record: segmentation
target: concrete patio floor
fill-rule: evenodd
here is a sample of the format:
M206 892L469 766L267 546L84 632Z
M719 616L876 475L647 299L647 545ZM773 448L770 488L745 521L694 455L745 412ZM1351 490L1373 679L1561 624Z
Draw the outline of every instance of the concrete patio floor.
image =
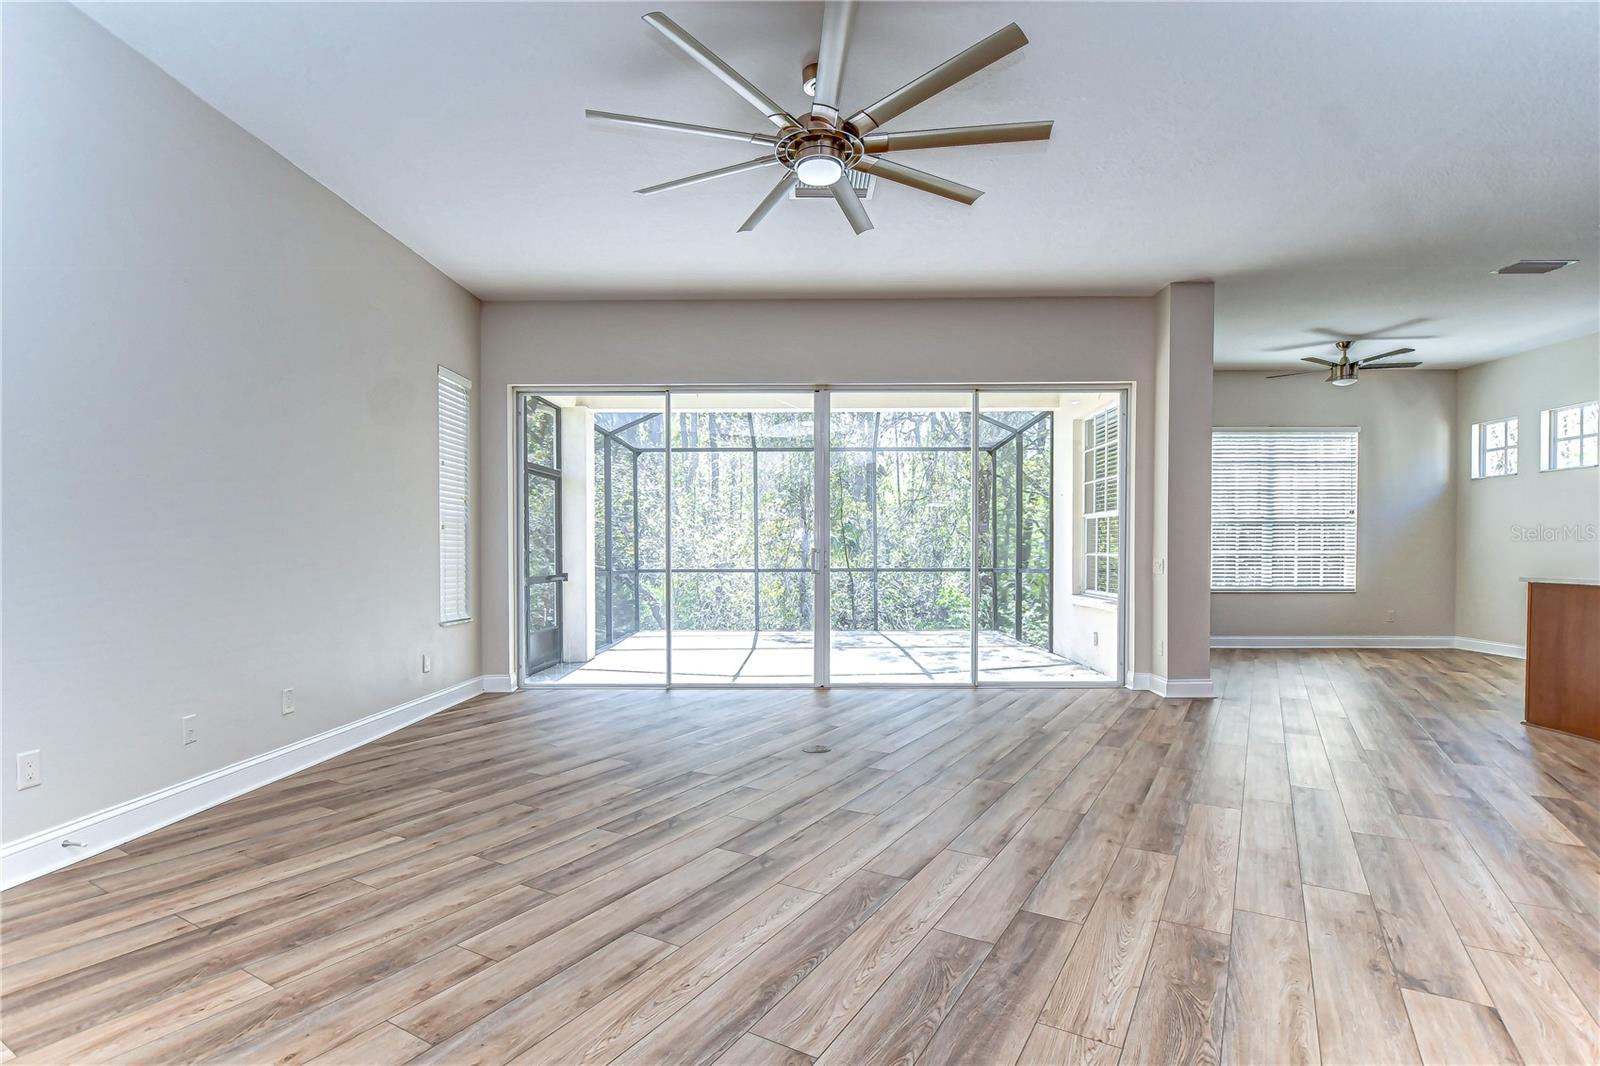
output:
M678 684L809 684L813 677L813 634L800 631L690 631L674 632L672 645L673 681ZM881 631L835 632L830 657L832 684L966 684L970 682L970 634L965 630ZM564 663L541 672L531 682L576 685L657 685L666 684L666 637L660 630L631 635L605 649L586 663ZM1115 684L1116 680L1072 660L994 631L979 631L979 681L992 683L1027 682Z

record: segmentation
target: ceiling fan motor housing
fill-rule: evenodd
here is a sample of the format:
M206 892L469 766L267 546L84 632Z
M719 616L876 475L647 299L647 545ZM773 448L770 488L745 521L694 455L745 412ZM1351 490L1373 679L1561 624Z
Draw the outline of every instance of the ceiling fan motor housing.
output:
M781 133L774 151L778 162L791 171L806 185L830 185L860 160L864 153L860 140L848 131L810 118L806 127L789 129Z

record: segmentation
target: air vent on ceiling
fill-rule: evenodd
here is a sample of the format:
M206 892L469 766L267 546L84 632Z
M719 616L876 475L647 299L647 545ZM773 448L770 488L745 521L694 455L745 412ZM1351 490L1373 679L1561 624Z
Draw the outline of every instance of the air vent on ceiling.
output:
M1578 262L1578 260L1558 259L1539 259L1537 260L1521 260L1507 266L1497 269L1492 273L1505 275L1524 274L1545 274Z
M856 170L852 170L847 173L852 186L861 200L870 200L875 183L875 176ZM792 188L791 199L814 198L832 199L833 194L828 186L813 186L804 184L797 181Z

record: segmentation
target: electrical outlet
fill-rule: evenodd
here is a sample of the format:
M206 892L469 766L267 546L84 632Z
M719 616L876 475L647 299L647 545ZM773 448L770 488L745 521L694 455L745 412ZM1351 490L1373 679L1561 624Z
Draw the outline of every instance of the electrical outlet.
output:
M287 688L282 690L281 695L281 714L286 715L294 713L296 705L295 692L294 688Z
M431 672L432 668L432 662L430 654L424 653L421 658L422 664L422 673L427 674Z
M1397 620L1397 613L1395 609L1390 609L1386 611L1385 619L1386 623L1395 623Z
M1154 560L1154 572L1157 576L1166 574L1166 559L1163 557Z
M1099 637L1100 635L1098 631L1093 631L1092 636L1092 646L1097 647L1099 646Z
M35 787L41 784L41 774L40 751L36 749L31 751L19 753L17 757L17 789L21 790Z
M182 744L186 746L194 744L197 739L197 715L191 714L181 717L181 734Z
M1165 656L1165 644L1164 640L1158 640L1157 645L1157 656Z

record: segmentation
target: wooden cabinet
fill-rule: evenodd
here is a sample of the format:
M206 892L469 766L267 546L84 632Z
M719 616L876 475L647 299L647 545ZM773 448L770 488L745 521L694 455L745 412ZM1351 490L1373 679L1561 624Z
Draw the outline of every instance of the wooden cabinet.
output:
M1600 583L1528 580L1525 715L1527 723L1600 740Z

